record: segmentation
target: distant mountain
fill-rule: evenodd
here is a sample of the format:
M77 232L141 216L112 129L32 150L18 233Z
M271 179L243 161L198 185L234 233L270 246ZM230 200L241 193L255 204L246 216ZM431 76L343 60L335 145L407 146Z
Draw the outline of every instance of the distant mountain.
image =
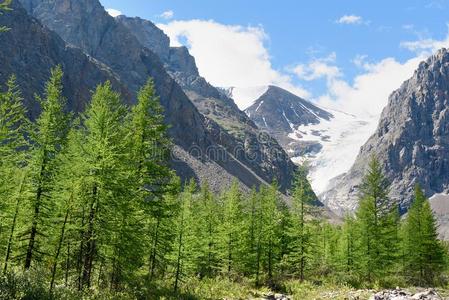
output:
M321 119L329 120L332 118L332 114L293 94L279 87L273 86L269 86L266 92L249 107L245 111L260 127L269 130L283 132L294 131L298 126L303 125L315 124L319 123Z
M239 93L245 96L254 92L259 92L259 96L245 111L254 122L261 128L274 136L288 153L294 162L299 163L308 162L310 169L310 179L315 192L320 193L324 192L331 179L349 170L353 163L360 147L373 132L376 124L370 119L366 119L340 111L320 107L279 87L269 86L264 89L259 88L249 89L225 90L231 93Z
M375 155L380 161L387 176L392 183L390 195L392 201L399 204L402 209L406 210L413 198L413 189L415 184L419 183L428 197L438 193L447 193L449 189L449 50L443 49L419 65L412 78L404 82L400 88L391 94L388 105L383 111L377 130L369 139L362 148L352 168L345 174L334 180L329 190L322 195L322 200L332 209L336 212L341 213L354 210L357 206L357 195L360 182L370 156Z
M267 90L249 107L245 111L248 116L262 129L267 131L274 136L289 153L293 157L303 156L307 154L319 152L322 146L319 141L310 142L305 138L306 132L302 132L297 130L299 126L303 125L305 126L318 124L324 120L328 121L333 117L332 114L293 94L279 87L273 86L269 86ZM311 132L312 135L319 136L324 140L328 137L322 136L322 132Z
M211 92L217 95L218 91L208 86L206 82L198 79L198 73L193 59L184 48L169 48L164 59L154 52L167 50L166 45L154 50L148 49L123 23L116 20L108 14L97 0L13 0L14 12L0 15L0 21L10 27L24 29L15 35L11 32L0 40L0 44L11 51L7 52L2 49L0 53L6 53L0 64L0 74L5 77L12 73L19 73L19 82L26 90L27 96L39 91L49 72L50 67L60 63L66 73L66 94L72 102L70 108L79 112L97 83L110 79L129 103L134 103L137 91L150 75L154 78L157 92L165 109L167 122L171 125L170 133L176 146L176 156L173 161L174 166L179 174L185 179L193 177L201 181L208 180L214 189L223 189L236 177L246 186L258 185L276 179L285 190L291 181L294 167L285 153L274 157L267 155L266 150L270 148L270 144L260 145L257 139L246 138L238 139L226 129L207 114L201 114L180 85L181 79L190 80L188 76L176 78L173 74L187 73L197 78L188 84ZM30 101L30 110L35 114L39 108L34 102ZM21 25L22 19L24 23L35 24L26 33L26 25ZM50 31L29 15L33 16L52 31ZM18 2L29 12L28 16ZM23 48L30 52L16 51ZM235 106L230 99L227 104Z

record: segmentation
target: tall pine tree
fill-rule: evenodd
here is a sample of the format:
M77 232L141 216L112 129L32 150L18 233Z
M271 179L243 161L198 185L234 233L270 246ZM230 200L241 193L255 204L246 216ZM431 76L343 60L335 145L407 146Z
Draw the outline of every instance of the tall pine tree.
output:
M40 238L46 236L39 230L48 225L48 217L51 213L52 206L51 199L51 192L54 185L54 177L59 166L56 158L65 144L68 127L68 115L64 112L66 100L63 96L63 88L62 84L63 74L61 67L59 66L51 70L51 76L45 87L45 98L37 97L41 107L41 113L36 121L35 127L31 132L31 143L32 145L29 162L30 189L30 196L28 205L30 210L30 216L25 220L27 229L25 233L27 241L24 268L29 269L35 256L42 254Z
M296 173L293 190L293 200L291 217L292 219L292 225L290 229L290 234L291 242L289 254L287 258L293 272L298 275L301 281L305 280L307 266L307 262L311 247L311 243L310 228L307 223L308 218L310 221L310 206L314 199L312 190L307 179L307 170L306 166L301 166Z
M0 163L0 228L6 227L6 230L0 230L0 235L2 243L5 247L1 253L5 257L4 261L3 272L7 271L17 231L19 214L25 195L27 181L26 162L26 155L28 148L28 144L26 138L29 128L29 122L25 116L26 112L22 100L21 94L16 82L15 76L11 76L7 83L6 91L0 94L0 155L2 159Z
M380 280L391 271L396 260L398 241L398 236L397 232L398 226L398 211L397 206L393 205L388 197L389 189L389 182L383 174L381 166L378 160L373 156L369 163L368 169L362 181L359 206L356 214L358 230L360 231L360 244L358 258L361 268L362 275L367 281L371 283L376 280Z
M431 285L436 283L435 280L439 278L444 267L444 250L438 237L436 221L429 203L419 185L415 186L415 198L408 212L403 225L403 250L405 265L405 273L411 283L421 285Z

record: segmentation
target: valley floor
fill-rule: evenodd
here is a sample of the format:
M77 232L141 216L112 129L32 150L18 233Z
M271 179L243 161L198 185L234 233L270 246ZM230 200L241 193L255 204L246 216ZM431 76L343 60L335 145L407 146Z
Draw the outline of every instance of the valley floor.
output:
M366 300L438 300L449 299L449 290L446 286L438 288L422 288L418 287L396 288L391 289L375 288L370 289L366 288L357 289L349 286L335 283L317 282L313 283L308 281L288 280L278 284L275 291L265 287L255 288L253 282L243 278L237 281L232 281L226 278L201 279L191 278L182 283L178 293L173 293L172 285L165 281L156 281L151 284L143 284L137 288L125 287L120 291L112 291L101 288L92 288L83 292L77 291L76 287L60 285L56 285L53 293L49 294L47 284L37 272L13 272L5 275L0 275L0 299L73 300L83 299L88 300L148 300L156 299L167 300L171 299L178 300Z

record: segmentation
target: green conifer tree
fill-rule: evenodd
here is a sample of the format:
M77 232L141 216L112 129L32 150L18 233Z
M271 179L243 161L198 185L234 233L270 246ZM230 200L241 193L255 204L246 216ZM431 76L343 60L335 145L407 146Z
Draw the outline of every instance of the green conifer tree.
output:
M269 285L272 285L277 265L280 261L279 256L279 249L280 237L279 230L281 222L281 213L279 209L280 201L277 183L275 181L267 188L262 196L261 202L262 200L261 206L263 222L261 233L262 235L261 245L262 249L262 261L264 270L267 276L267 281Z
M218 206L214 196L210 190L207 182L203 184L199 197L193 204L193 208L195 212L194 217L195 247L195 257L196 273L201 277L211 277L216 273L219 264L218 251L218 227L219 223Z
M129 215L135 213L139 209L130 203L130 198L134 196L132 189L135 185L129 185L132 177L127 166L127 153L126 131L123 125L127 114L126 107L121 103L120 95L111 89L111 84L108 82L98 86L84 115L80 134L82 138L79 142L79 159L77 166L81 171L83 184L82 191L84 213L81 220L83 228L83 233L81 252L81 288L89 287L91 283L94 263L97 258L104 262L108 265L112 286L116 285L118 280L117 267L122 254L121 244L118 240L124 232L123 223ZM128 247L139 246L134 243Z
M173 286L174 292L177 292L180 284L185 277L191 276L194 269L194 239L195 241L194 232L194 223L192 207L193 197L196 187L195 181L191 180L189 185L180 196L179 211L176 217L175 224L175 237L173 249L173 252L170 257L173 267L173 275L174 281Z
M241 193L239 189L238 182L234 181L231 187L223 196L223 213L221 223L218 229L219 231L219 244L222 272L229 277L236 273L240 270L242 243L242 204Z
M40 230L45 228L48 224L48 217L51 213L52 208L50 195L54 184L54 176L57 171L59 161L55 159L65 144L68 127L68 115L64 112L66 100L63 96L63 88L62 84L63 74L61 67L59 66L51 70L51 76L45 87L45 98L37 97L42 109L41 113L36 121L35 128L31 132L31 143L32 145L29 162L30 192L30 196L28 205L30 209L25 221L27 229L26 233L28 244L26 247L25 262L25 269L29 269L33 259L37 255L42 253L41 247L43 243L39 240L44 236Z
M307 217L310 221L310 213L309 215L310 205L314 199L310 185L307 179L307 169L305 166L301 166L295 175L295 178L293 190L293 200L291 217L292 219L292 225L289 232L290 232L291 243L288 257L287 258L293 272L293 273L298 275L301 281L305 280L307 265L307 259L310 254L311 244L310 226L308 226Z
M356 213L357 225L359 231L360 243L358 258L362 274L369 283L382 279L392 270L397 259L398 233L398 211L397 206L393 205L388 198L389 188L389 182L383 174L381 166L378 160L373 156L369 163L368 170L362 182L359 207Z
M0 254L5 258L4 262L3 271L7 271L8 265L13 249L13 245L17 231L19 213L22 207L22 203L25 197L26 185L26 155L28 147L26 137L29 127L29 122L25 116L26 112L22 100L21 94L16 84L15 76L11 76L6 85L6 91L0 94L0 157L2 157L0 164L0 240L4 246L0 249Z
M167 203L165 194L176 192L180 185L173 172L169 167L169 153L171 146L171 142L167 135L167 127L164 123L163 109L156 94L153 81L149 79L139 92L137 104L133 107L130 116L129 133L129 148L131 149L130 164L133 174L133 182L136 186L135 196L137 205L141 206L145 213L145 229L150 238L149 243L145 248L150 250L148 254L149 258L148 276L150 280L154 277L157 267L165 256L164 249L167 243L164 239L164 230L163 225L170 214L170 203Z
M417 284L421 286L436 284L435 280L439 278L444 267L444 249L438 237L436 221L428 201L419 185L415 186L415 198L408 212L402 228L404 240L403 241L405 268L405 273L412 284Z
M5 12L10 10L9 5L10 5L12 0L4 0L4 1L0 3L0 15L4 12ZM5 26L0 26L0 33L5 32L9 30L9 28Z

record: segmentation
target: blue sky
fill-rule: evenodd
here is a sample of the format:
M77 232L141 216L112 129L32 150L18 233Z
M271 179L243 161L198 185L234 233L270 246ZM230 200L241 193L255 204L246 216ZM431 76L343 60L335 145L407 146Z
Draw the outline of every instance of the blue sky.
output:
M337 98L330 81L337 79L352 87L357 77L372 72L372 68L387 58L393 58L395 63L404 64L418 56L422 59L424 51L432 51L435 44L446 39L449 19L449 1L441 0L420 1L416 0L363 1L355 0L274 1L270 0L246 1L237 0L217 1L193 0L100 0L106 8L113 8L129 16L138 16L158 23L169 24L176 21L204 20L225 26L237 25L242 27L236 31L244 31L254 27L263 32L264 37L260 39L268 55L272 69L288 77L289 83L305 91L303 95L315 99L326 97ZM201 52L201 44L206 42L192 35L192 40L182 38L178 39L191 47L199 63L200 70L214 78L218 77L206 70L211 65L211 61L207 61L206 47ZM331 68L321 69L321 73L315 75L313 67L318 65L313 62L319 62ZM405 41L417 41L414 51L404 46ZM181 31L180 26L187 28L187 23L180 23L175 31L178 35ZM410 66L404 72L404 76L409 76ZM331 75L322 74L331 71ZM366 66L371 64L371 70ZM204 27L209 23L203 23Z

